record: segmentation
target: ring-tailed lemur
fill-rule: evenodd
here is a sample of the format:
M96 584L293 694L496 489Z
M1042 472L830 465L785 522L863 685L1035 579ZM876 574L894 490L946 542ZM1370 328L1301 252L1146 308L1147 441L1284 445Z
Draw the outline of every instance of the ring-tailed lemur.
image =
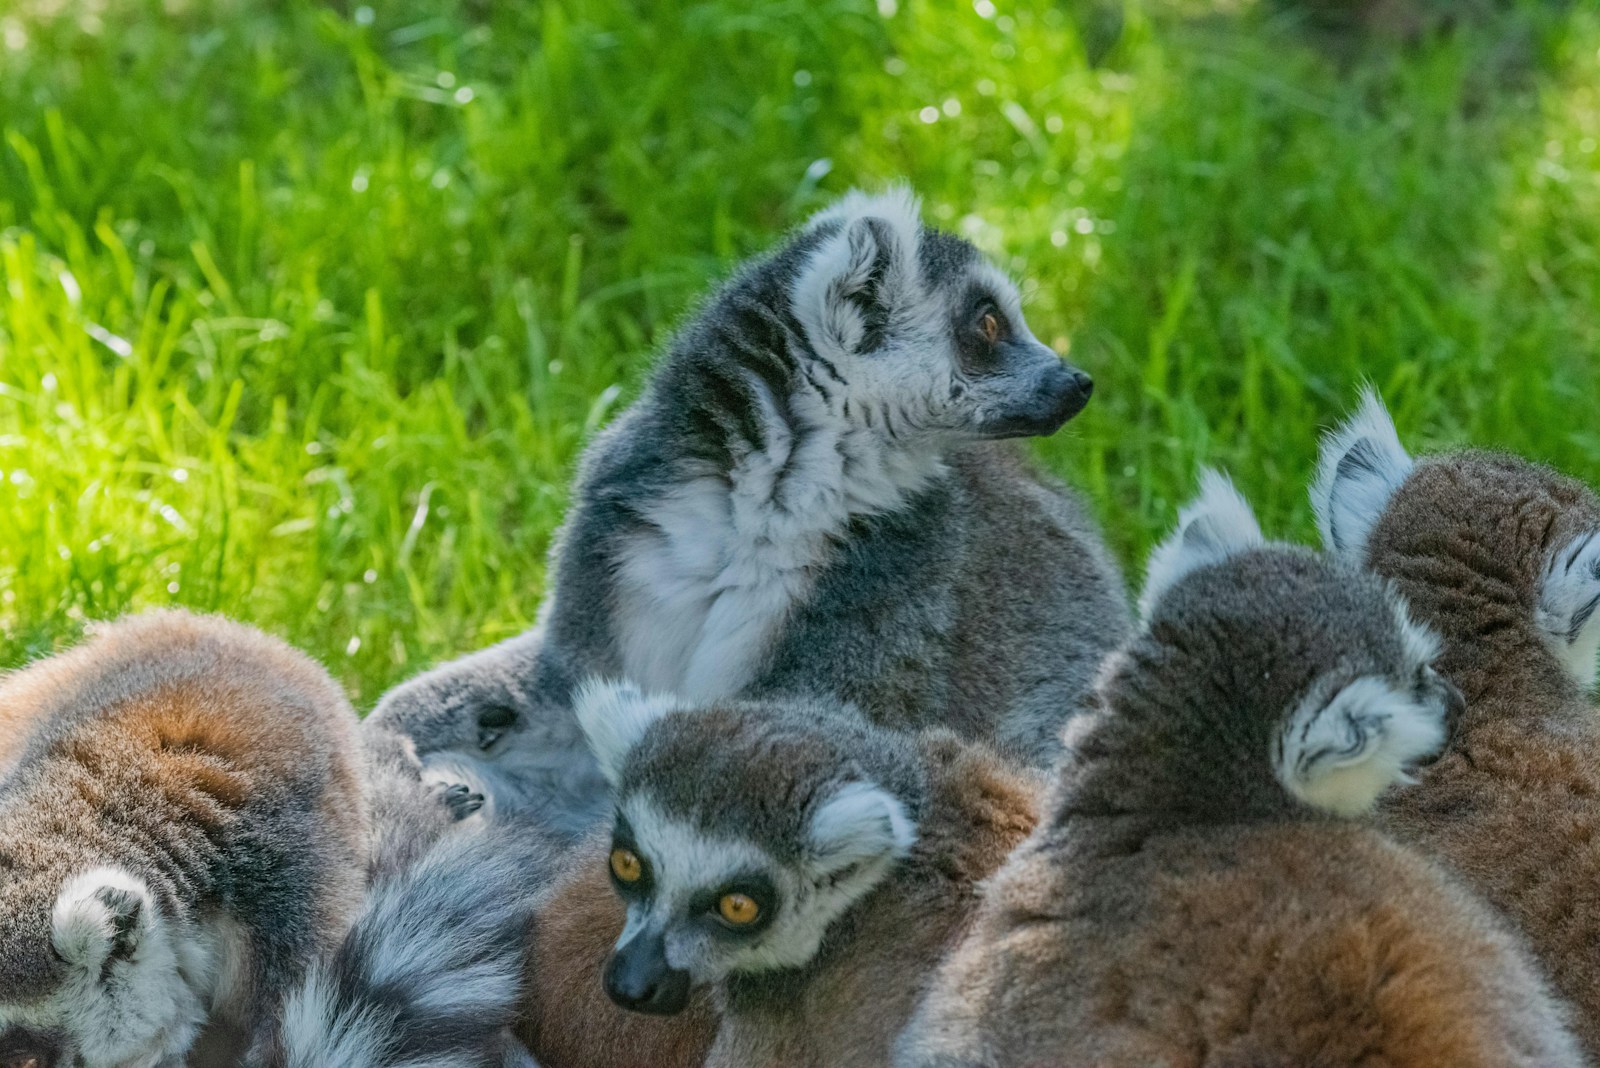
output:
M1419 852L1396 845L1360 814L1444 743L1458 695L1428 666L1438 647L1381 580L1300 549L1265 544L1248 506L1222 477L1214 477L1151 561L1142 631L1104 668L1099 711L1073 723L1050 806L1037 831L989 882L969 934L948 958L896 1051L897 1068L1148 1068L1153 1065L1439 1068L1575 1068L1584 1062L1522 944L1491 911Z
M1031 335L1015 285L969 243L922 225L909 192L850 194L720 288L680 331L641 398L587 448L551 569L552 588L539 629L415 679L382 700L375 718L414 738L423 757L474 757L497 800L530 804L561 830L577 833L603 818L607 792L570 714L572 689L589 675L620 677L700 701L743 695L824 694L857 704L878 724L896 727L944 726L1045 764L1059 748L1056 735L1129 625L1121 578L1083 506L1064 487L1039 475L1005 439L1052 433L1088 402L1092 382Z
M0 684L0 1040L0 1065L15 1068L177 1068L206 1027L216 1048L239 1048L268 1024L276 996L342 934L360 902L368 832L353 711L335 682L312 660L252 628L169 610L94 628L85 644L7 676Z
M617 1003L640 1012L671 1015L683 1009L695 987L715 986L722 1018L707 1068L847 1068L885 1065L894 1037L912 1013L921 985L957 935L977 895L978 885L1032 829L1043 777L1007 763L987 747L938 730L908 734L872 725L853 708L819 700L725 701L693 706L613 683L586 687L578 697L577 713L603 771L616 789L616 812L609 862L611 881L627 905L627 922L603 975L607 991Z
M1558 992L1576 1004L1576 1025L1591 1058L1600 1058L1600 814L1600 716L1592 697L1600 638L1600 502L1586 486L1548 469L1507 455L1467 451L1411 460L1380 400L1370 393L1353 419L1326 439L1313 498L1325 542L1394 582L1419 618L1444 638L1440 669L1467 695L1467 715L1450 748L1414 788L1386 805L1386 819L1397 833L1449 862L1481 893L1512 917L1530 940Z

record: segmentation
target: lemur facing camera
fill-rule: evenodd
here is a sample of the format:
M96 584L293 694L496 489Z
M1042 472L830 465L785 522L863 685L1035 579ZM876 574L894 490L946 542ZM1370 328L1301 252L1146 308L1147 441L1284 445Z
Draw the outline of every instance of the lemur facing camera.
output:
M572 690L589 676L619 677L703 703L731 696L823 694L856 704L877 724L900 728L941 726L1045 764L1056 755L1060 724L1076 710L1099 662L1130 625L1120 575L1077 497L1037 472L1006 439L1051 434L1086 405L1092 383L1029 332L1015 285L968 242L920 224L916 200L900 189L881 195L850 194L717 290L681 330L639 399L588 447L551 564L551 592L534 631L421 676L384 698L376 720L413 737L423 758L476 758L496 803L531 805L562 831L576 834L604 818L607 791L571 714Z
M1038 829L989 883L971 931L947 959L897 1048L896 1068L1170 1068L1177 1065L1429 1068L1575 1068L1584 1061L1520 941L1499 918L1422 853L1396 844L1361 815L1412 766L1443 746L1460 697L1431 667L1437 641L1408 620L1402 603L1383 582L1347 563L1264 542L1249 506L1215 474L1153 557L1143 599L1145 627L1105 668L1098 711L1072 724L1054 793Z
M1418 617L1444 639L1439 668L1466 695L1467 711L1452 743L1416 786L1383 806L1387 822L1397 835L1430 850L1515 921L1530 942L1558 992L1576 1006L1575 1026L1592 1059L1600 1057L1600 713L1591 696L1600 645L1600 502L1586 486L1553 471L1511 456L1468 450L1413 461L1402 447L1390 416L1376 396L1369 393L1355 417L1326 439L1313 499L1326 544L1392 581Z
M848 705L805 699L687 703L614 684L585 687L576 708L601 768L615 788L616 810L609 862L612 883L627 905L627 921L604 973L605 988L617 1003L640 1012L672 1015L685 1008L695 987L714 986L722 1018L707 1068L880 1068L923 985L956 936L977 899L978 885L1032 829L1043 778L945 730L901 733L872 724Z
M360 903L369 830L353 711L334 680L309 658L249 627L170 610L94 628L84 644L13 673L0 682L0 951L0 1066L7 1068L178 1068L204 1028L218 1049L237 1049L267 1026L277 998L317 955L337 941Z

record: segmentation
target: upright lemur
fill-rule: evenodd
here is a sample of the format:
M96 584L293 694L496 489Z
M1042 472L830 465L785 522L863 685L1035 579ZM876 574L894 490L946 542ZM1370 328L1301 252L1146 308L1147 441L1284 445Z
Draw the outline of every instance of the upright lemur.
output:
M1418 617L1444 639L1438 668L1464 692L1468 708L1453 741L1416 787L1388 800L1382 812L1393 832L1439 856L1518 924L1561 994L1578 1009L1574 1022L1592 1060L1600 1059L1600 713L1592 696L1600 637L1600 502L1588 487L1548 469L1508 455L1468 450L1411 460L1380 400L1369 393L1356 416L1326 440L1313 499L1326 545L1392 581Z
M1085 510L1064 487L1038 474L1006 439L1052 433L1085 406L1092 382L1031 335L1015 285L968 242L923 225L911 194L899 189L879 196L851 193L717 290L679 332L639 400L588 447L551 564L551 591L534 631L420 677L384 698L376 719L414 738L424 759L472 757L498 803L530 805L559 830L575 834L605 813L606 788L571 715L572 690L590 675L618 677L697 701L807 693L855 703L879 726L941 726L1043 764L1055 756L1059 726L1077 708L1098 664L1129 627L1122 580Z
M1524 946L1502 919L1421 852L1393 842L1365 815L1377 799L1444 744L1460 695L1429 666L1439 648L1380 579L1297 548L1265 544L1249 507L1222 477L1212 476L1176 532L1152 557L1141 632L1105 667L1098 712L1073 723L1052 799L1036 831L990 880L971 930L947 960L897 1049L896 1068L1175 1068L1180 1065L1429 1068L1576 1068L1585 1062Z

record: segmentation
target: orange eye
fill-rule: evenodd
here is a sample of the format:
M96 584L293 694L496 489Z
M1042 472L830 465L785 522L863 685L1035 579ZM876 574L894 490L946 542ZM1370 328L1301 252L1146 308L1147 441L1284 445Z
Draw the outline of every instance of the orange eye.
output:
M610 868L613 875L624 884L632 884L638 882L644 872L642 862L636 854L627 849L617 848L610 853Z
M992 344L998 342L1000 335L1000 322L994 313L990 312L985 314L980 321L980 330L987 341Z
M723 919L730 924L738 926L746 926L756 921L760 914L760 906L751 898L743 894L733 893L722 896L718 904L718 912Z

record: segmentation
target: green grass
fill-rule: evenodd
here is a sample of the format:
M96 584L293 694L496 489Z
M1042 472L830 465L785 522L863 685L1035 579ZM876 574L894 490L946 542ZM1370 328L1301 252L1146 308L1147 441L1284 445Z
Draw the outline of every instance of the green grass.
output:
M1093 497L1116 547L1134 569L1206 462L1230 467L1276 534L1309 535L1304 493L1317 431L1345 409L1363 377L1382 386L1412 442L1504 444L1600 483L1600 13L1523 8L1497 23L1338 64L1280 19L1246 5L1152 0L1131 4L1122 39L1099 69L1087 65L1070 4L833 0L663 2L396 0L366 8L291 0L12 0L0 10L0 654L10 664L71 639L85 620L170 601L235 614L289 637L327 661L365 702L421 666L521 630L537 610L545 554L582 441L636 390L653 352L708 283L848 185L910 177L934 220L973 237L1028 280L1032 325L1098 377L1097 401L1040 455Z

